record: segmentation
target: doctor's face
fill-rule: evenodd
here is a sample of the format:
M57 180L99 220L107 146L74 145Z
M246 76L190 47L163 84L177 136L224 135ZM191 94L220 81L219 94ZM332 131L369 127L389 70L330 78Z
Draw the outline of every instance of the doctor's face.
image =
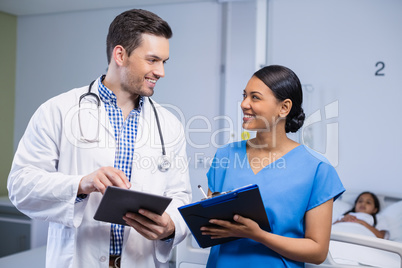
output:
M136 95L147 96L152 96L154 92L154 88L159 78L164 77L165 76L164 65L169 58L169 42L167 38L148 34L142 34L142 43L134 50L132 52L130 56L125 58L122 66L121 81L122 90Z

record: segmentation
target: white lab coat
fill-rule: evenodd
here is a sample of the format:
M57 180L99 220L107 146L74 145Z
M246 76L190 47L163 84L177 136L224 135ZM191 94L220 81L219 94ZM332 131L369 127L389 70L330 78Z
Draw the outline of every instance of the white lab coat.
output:
M110 124L102 102L100 106L100 116L99 141L94 143L80 141L80 131L78 125L78 102L80 95L88 91L88 87L81 87L57 96L42 104L32 117L26 131L19 144L8 180L9 197L13 204L21 211L32 218L48 221L49 225L46 263L46 267L79 267L108 267L110 236L110 223L95 221L93 217L102 196L100 193L91 193L83 202L75 203L78 188L81 178L103 166L114 166L115 144L113 128ZM157 169L157 161L161 154L160 140L153 110L146 97L139 121L131 179L133 189L171 197L173 200L166 211L175 223L175 239L169 242L147 240L130 227L125 227L121 263L121 267L167 267L172 247L183 240L187 233L186 225L176 208L191 201L191 190L188 171L184 131L182 125L173 114L154 102L158 112L166 148L166 154L171 157L172 167L164 174ZM82 103L81 118L83 132L91 137L96 135L98 112L92 97L86 97ZM97 93L98 79L92 88L92 92Z

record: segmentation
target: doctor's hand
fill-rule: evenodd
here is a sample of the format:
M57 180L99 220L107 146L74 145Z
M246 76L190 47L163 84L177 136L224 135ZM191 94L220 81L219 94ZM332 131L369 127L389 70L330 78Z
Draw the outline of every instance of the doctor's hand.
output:
M214 226L205 226L201 227L201 231L203 235L209 235L213 239L232 237L237 237L255 239L261 232L265 232L259 226L256 222L248 218L243 217L238 215L233 216L234 222L226 221L225 220L211 219L209 222Z
M175 226L174 223L168 214L165 211L161 216L148 210L140 209L138 213L134 213L128 212L123 218L126 222L126 223L132 227L139 233L146 238L150 240L158 240L166 238L173 234L175 230Z
M100 192L103 194L108 186L115 186L127 189L131 187L131 184L123 171L120 170L113 167L102 167L90 174L82 178L79 185L78 194L88 194L92 192Z

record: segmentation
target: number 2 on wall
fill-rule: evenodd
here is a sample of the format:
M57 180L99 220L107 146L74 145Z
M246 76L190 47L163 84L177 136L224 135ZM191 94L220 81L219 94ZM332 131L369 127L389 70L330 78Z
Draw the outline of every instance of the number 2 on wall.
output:
M375 73L376 76L383 76L386 74L381 71L383 71L385 67L385 63L381 61L380 61L378 62L377 62L375 66L378 67L377 71Z

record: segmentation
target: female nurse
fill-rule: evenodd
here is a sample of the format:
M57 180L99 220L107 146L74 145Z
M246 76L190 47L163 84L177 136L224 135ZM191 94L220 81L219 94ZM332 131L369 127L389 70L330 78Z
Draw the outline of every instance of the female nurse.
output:
M283 66L274 65L261 68L252 76L243 92L241 107L243 115L243 129L256 131L256 137L250 140L231 143L218 149L210 169L207 174L208 179L209 193L227 191L250 184L258 184L272 231L268 232L260 228L256 221L234 214L233 221L211 220L212 225L201 228L203 234L213 238L238 237L239 239L212 247L206 267L304 267L305 262L319 264L325 260L328 252L331 226L333 201L344 192L344 188L333 166L322 156L308 148L288 138L286 133L295 132L302 127L305 116L302 107L302 90L300 81L293 71Z

